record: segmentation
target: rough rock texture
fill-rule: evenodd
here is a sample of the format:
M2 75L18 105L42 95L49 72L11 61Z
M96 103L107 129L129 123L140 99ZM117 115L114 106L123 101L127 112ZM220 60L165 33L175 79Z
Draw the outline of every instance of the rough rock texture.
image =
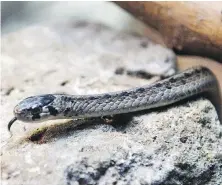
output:
M1 144L2 148L1 157L2 183L15 185L46 184L65 184L69 185L84 184L131 184L135 185L140 184L209 184L222 184L222 127L219 122L214 108L208 100L201 99L183 102L166 108L132 114L121 115L114 117L111 125L100 119L92 119L73 121L52 121L36 124L23 123L18 121L12 127L12 138L7 131L7 123L12 117L12 109L18 101L28 96L47 93L63 92L73 94L82 94L99 93L119 90L151 83L159 79L156 75L166 76L175 73L175 57L173 52L152 43L147 39L133 35L116 32L100 25L80 22L76 23L67 23L48 26L33 26L17 32L6 35L2 38L2 79L1 94L2 98L1 125L2 137Z

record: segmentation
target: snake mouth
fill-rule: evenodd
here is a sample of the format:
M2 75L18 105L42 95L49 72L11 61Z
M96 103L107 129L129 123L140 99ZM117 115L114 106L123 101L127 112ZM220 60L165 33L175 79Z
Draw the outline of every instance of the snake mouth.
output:
M12 125L17 119L17 117L14 117L8 124L8 130L10 133L10 129Z

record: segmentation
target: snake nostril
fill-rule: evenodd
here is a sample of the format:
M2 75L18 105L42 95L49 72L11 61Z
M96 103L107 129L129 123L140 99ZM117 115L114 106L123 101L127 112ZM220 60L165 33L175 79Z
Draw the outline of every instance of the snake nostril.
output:
M20 112L17 106L14 108L14 113L19 113Z
M25 111L20 109L22 108L19 108L17 105L14 109L14 114L21 114L21 113Z

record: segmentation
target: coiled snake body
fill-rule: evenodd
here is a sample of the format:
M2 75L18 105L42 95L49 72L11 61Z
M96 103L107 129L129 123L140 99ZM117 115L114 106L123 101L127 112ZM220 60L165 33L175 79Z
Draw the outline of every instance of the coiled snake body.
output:
M94 117L98 117L138 111L153 108L160 107L171 104L190 97L204 93L208 95L209 98L215 106L220 120L222 120L221 111L221 100L218 83L214 75L208 68L202 67L194 67L163 80L150 85L134 88L127 90L116 92L92 95L77 95L55 94L51 94L29 97L20 102L14 109L14 113L15 117L9 122L8 127L9 131L11 126L16 120L20 120L26 122L43 121L53 119L58 119Z

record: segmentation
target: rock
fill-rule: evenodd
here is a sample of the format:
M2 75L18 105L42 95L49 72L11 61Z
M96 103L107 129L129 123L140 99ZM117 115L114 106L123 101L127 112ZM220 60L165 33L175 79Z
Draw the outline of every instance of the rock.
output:
M7 123L11 119L13 108L21 99L38 94L53 93L86 94L107 92L120 90L151 83L161 78L156 75L168 76L175 72L175 55L169 50L153 43L146 38L123 33L119 33L97 24L91 24L83 22L53 24L49 26L40 25L34 26L6 35L2 39L2 120L1 124L2 136L2 184L21 184L25 185L46 184L132 184L222 184L222 127L219 123L215 109L209 100L201 98L180 103L160 109L135 113L114 116L111 124L99 118L72 121L64 120L51 121L35 124L24 123L17 121L12 128L13 137L7 132Z

